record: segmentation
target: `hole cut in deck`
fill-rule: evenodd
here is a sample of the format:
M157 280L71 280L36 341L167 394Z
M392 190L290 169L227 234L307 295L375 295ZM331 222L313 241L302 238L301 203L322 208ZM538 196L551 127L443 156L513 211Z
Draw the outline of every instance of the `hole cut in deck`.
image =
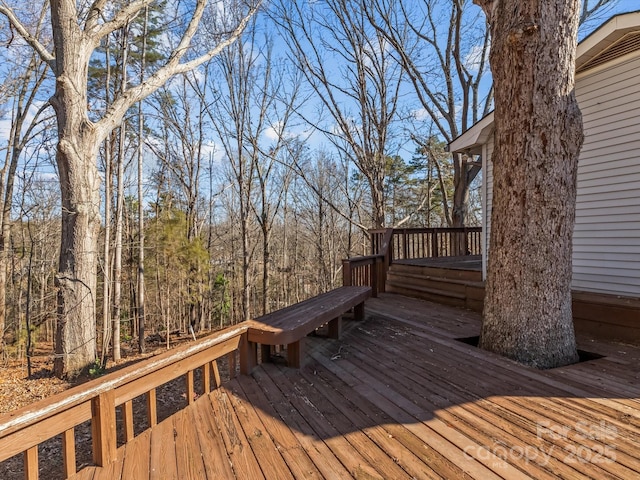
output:
M578 349L579 359L577 363L580 363L598 359L605 358L605 356L597 353ZM479 336L473 336L471 337L467 337L455 338L455 340L478 348L479 342Z

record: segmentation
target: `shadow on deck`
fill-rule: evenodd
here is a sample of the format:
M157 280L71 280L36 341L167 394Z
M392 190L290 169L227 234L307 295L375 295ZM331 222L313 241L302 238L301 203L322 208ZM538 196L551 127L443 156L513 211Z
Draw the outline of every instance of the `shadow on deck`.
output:
M637 478L640 474L640 349L581 338L579 347L605 356L600 359L548 371L536 371L454 339L479 334L481 317L475 313L387 293L366 302L367 321L347 324L342 340L311 339L308 349L311 359L302 370L292 370L276 363L259 365L250 376L238 376L118 449L117 461L107 467L85 467L73 479L164 479L407 478L510 478Z

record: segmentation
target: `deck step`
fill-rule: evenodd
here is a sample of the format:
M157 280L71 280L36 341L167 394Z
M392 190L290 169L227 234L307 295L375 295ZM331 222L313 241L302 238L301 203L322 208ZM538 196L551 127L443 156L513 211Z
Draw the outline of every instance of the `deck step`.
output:
M476 311L482 311L484 296L484 283L481 279L482 273L478 271L442 268L418 265L393 264L388 273L386 285L386 291L412 297L452 306L467 308Z
M409 283L396 280L392 280L387 282L388 287L389 286L401 288L408 290L413 290L434 295L438 295L448 297L456 298L464 300L466 296L464 292L457 292L452 290L444 289L440 289L417 285L414 283Z
M482 281L482 272L473 270L453 269L431 266L400 264L392 264L389 271L396 273L408 273L418 275L449 279L453 280L470 281Z
M401 278L411 279L420 282L432 282L442 284L446 284L454 286L469 287L484 287L484 282L444 277L433 275L427 275L419 273L399 272L391 269L388 273L388 278L392 277L400 279Z

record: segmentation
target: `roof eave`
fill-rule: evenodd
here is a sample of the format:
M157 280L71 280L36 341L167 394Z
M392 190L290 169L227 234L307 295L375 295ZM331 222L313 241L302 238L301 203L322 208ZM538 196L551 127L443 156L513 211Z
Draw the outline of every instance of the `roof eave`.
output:
M628 13L616 15L606 22L578 44L576 55L576 70L596 56L629 32L633 31L637 31L640 24L640 11L637 11Z
M448 152L455 153L480 154L482 149L482 145L486 143L493 132L494 112L491 112L454 140L448 145Z

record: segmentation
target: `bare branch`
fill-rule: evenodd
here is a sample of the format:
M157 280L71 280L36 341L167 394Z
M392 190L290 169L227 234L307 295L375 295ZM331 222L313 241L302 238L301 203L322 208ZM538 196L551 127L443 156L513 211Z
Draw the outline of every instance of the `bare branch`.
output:
M233 43L241 36L247 25L261 4L261 0L252 6L247 14L243 17L230 35L204 54L188 62L180 63L181 59L187 51L202 16L206 0L199 0L197 9L194 13L190 23L179 44L167 61L164 66L159 69L144 82L128 90L111 104L102 119L96 123L96 128L99 133L99 137L103 139L122 119L125 113L131 106L149 96L165 84L169 78L175 75L188 72L209 61L227 47Z
M10 8L3 2L0 6L0 14L4 15L12 26L20 35L55 72L55 58L37 38L33 36L17 17L11 8Z
M150 6L154 0L139 0L129 4L116 13L114 17L100 26L97 21L101 13L98 9L106 0L98 0L92 7L92 9L85 25L85 33L93 44L97 45L101 39L118 29L124 26L134 18L146 7Z

